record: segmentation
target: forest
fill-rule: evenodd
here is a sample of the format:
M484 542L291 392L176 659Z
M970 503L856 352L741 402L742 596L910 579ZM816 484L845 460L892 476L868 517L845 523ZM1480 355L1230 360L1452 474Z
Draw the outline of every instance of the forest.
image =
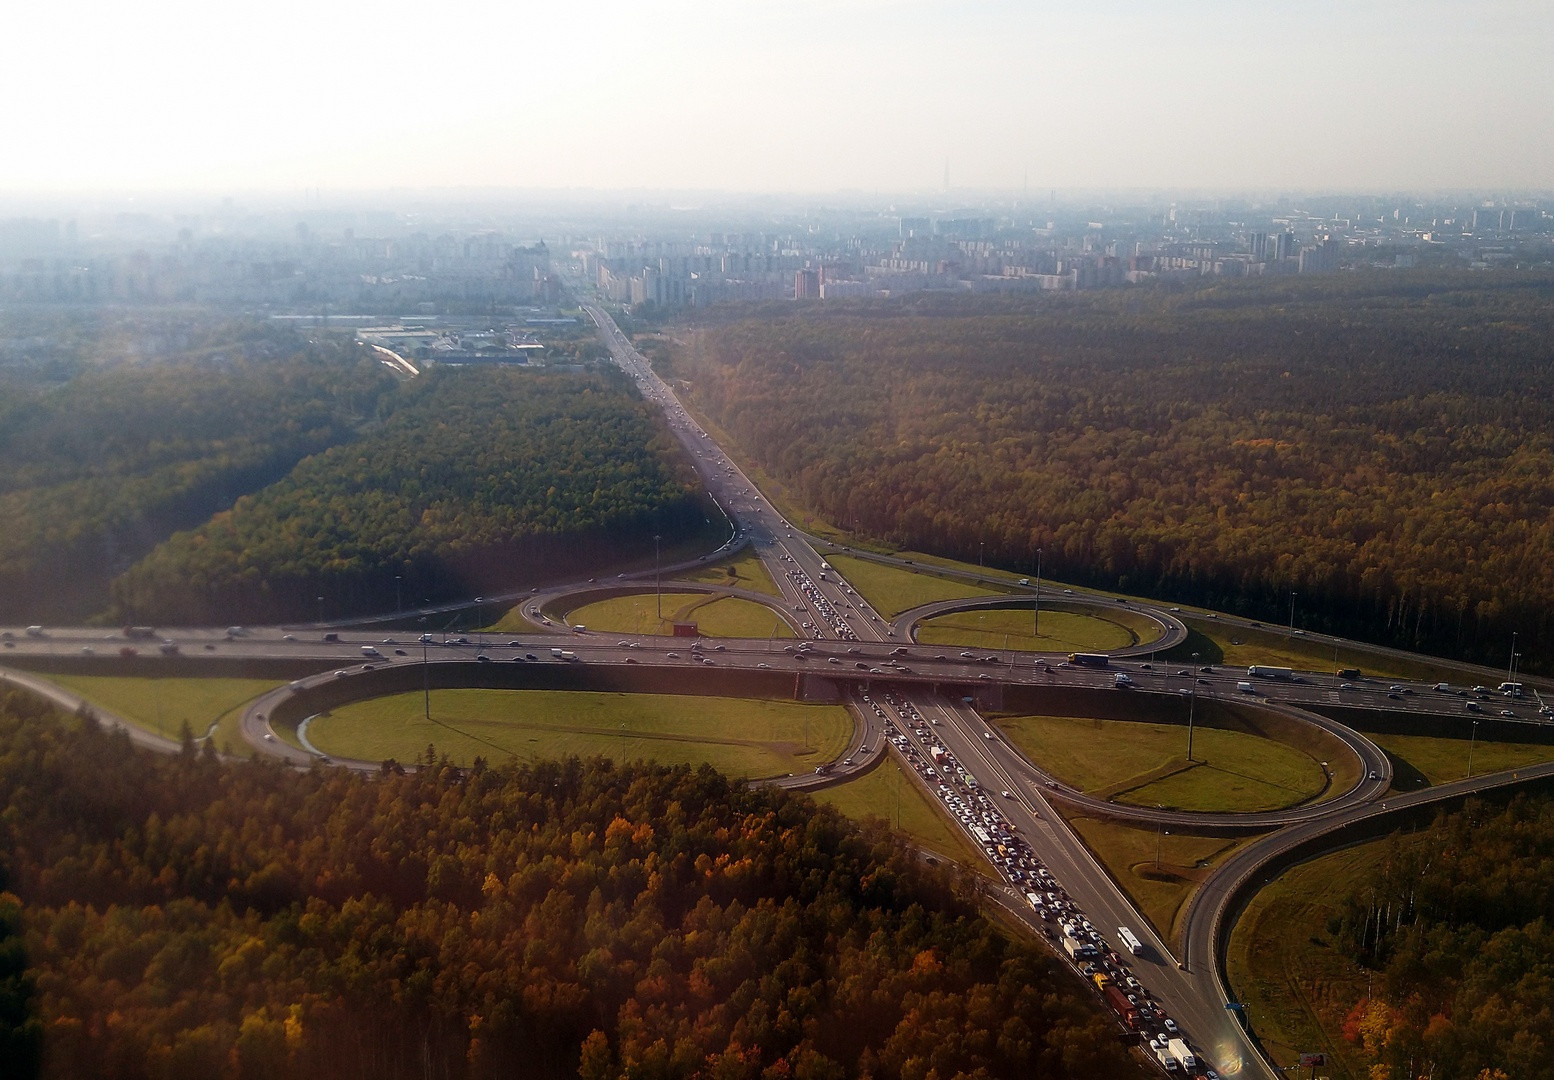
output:
M752 459L814 513L862 537L1031 573L1040 553L1045 575L1286 621L1294 593L1296 624L1506 664L1514 631L1528 668L1549 668L1554 647L1554 410L1547 384L1554 357L1554 274L1369 273L1027 297L933 295L712 312L679 335L691 343L660 364Z
M1360 961L1378 972L1370 997L1355 1002L1343 1033L1371 1059L1375 1080L1428 1076L1441 1080L1554 1076L1554 942L1554 798L1520 795L1504 808L1470 800L1461 811L1440 816L1428 829L1388 839L1378 872L1343 901L1343 912L1329 928Z
M185 318L172 325L104 325L96 318L35 327L41 360L0 368L0 545L0 620L77 619L104 609L110 579L177 529L193 527L237 498L282 478L302 459L352 437L361 425L374 419L396 382L378 365L362 361L348 342L310 344L289 331Z
M112 583L112 598L118 619L156 624L254 622L337 617L354 612L484 593L652 554L654 533L680 540L713 530L698 484L663 423L617 374L576 375L493 369L436 370L400 388L382 422L353 441L303 460L289 475L161 544Z
M154 1080L512 1077L951 1080L956 1077L1052 1080L1139 1076L1086 987L1035 946L1013 941L974 912L963 882L944 867L928 867L879 821L859 827L803 796L748 786L705 768L569 760L456 769L429 747L415 770L386 761L378 776L220 759L188 738L180 755L148 755L86 715L58 717L36 700L13 692L0 699L0 897L0 1043L12 1076Z

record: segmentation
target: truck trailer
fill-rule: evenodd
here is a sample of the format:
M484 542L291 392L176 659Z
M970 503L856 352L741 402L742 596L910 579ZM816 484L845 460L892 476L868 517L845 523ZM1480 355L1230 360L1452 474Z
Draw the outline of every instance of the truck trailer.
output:
M1194 1055L1183 1039L1176 1037L1168 1040L1167 1048L1171 1055L1178 1060L1185 1071L1190 1072L1195 1070L1197 1063Z
M1107 1003L1130 1030L1137 1030L1140 1025L1140 1015L1137 1008L1117 986L1109 985L1103 988L1103 995Z
M1286 667L1263 665L1250 665L1247 670L1247 676L1255 677L1291 680L1294 674L1293 669Z

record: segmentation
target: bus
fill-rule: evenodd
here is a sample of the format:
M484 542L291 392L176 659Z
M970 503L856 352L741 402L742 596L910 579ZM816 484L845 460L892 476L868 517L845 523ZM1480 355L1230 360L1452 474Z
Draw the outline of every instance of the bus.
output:
M1109 667L1110 658L1108 654L1100 653L1069 653L1067 659L1072 664L1097 667Z
M1118 926L1118 937L1127 950L1135 956L1143 954L1143 945L1133 932L1127 926Z

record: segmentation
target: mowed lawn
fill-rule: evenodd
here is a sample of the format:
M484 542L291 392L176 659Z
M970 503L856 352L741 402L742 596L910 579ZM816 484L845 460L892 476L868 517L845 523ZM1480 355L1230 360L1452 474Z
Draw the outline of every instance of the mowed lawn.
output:
M885 565L845 554L829 556L828 560L855 589L883 616L889 618L920 605L940 600L981 596L1006 595L1008 590L981 586L910 569Z
M767 777L807 771L844 753L855 726L846 708L770 700L585 692L440 689L431 692L431 721L424 716L422 693L412 692L347 705L315 718L307 728L308 740L329 755L375 761L391 758L407 763L424 754L429 744L462 764L482 755L489 761L599 755L621 760L647 759L675 763L707 763L732 776Z
M1040 618L1040 634L1035 634L1035 614L1033 610L992 609L959 612L929 619L919 624L916 637L924 644L1045 652L1104 651L1130 646L1136 639L1131 631L1115 622L1092 615L1066 611L1042 611Z
M282 681L261 679L91 676L70 674L49 676L50 680L74 691L89 701L142 727L175 739L179 738L185 722L197 738L219 723L215 736L218 750L238 750L235 721L245 703L280 685Z
M776 597L781 595L765 566L752 548L746 547L735 559L676 575L677 580L741 588L761 592Z
M760 604L742 599L711 594L665 591L661 598L652 592L617 597L585 605L567 613L568 622L596 631L626 634L671 635L674 622L694 622L704 636L748 638L795 637L775 611ZM660 606L664 617L659 618Z
M1072 717L1022 716L995 720L1016 746L1040 767L1088 794L1128 804L1210 812L1245 812L1286 807L1315 798L1325 787L1325 778L1319 761L1298 750L1245 733L1204 727L1194 729L1193 762L1186 761L1186 726Z
M944 810L913 777L905 773L893 757L888 757L877 768L847 783L817 791L813 796L816 801L834 806L849 817L860 820L870 817L882 818L923 847L988 874L992 873L991 866Z
M1412 767L1425 777L1432 786L1463 779L1468 775L1469 740L1421 736L1370 733L1369 737L1392 756ZM1496 742L1478 739L1472 745L1472 775L1503 771L1554 760L1554 745Z
M1146 827L1138 827L1107 820L1077 816L1069 821L1166 943L1176 950L1176 920L1186 900L1213 868L1250 839L1199 836Z
M1233 996L1248 1004L1248 1016L1263 1046L1280 1066L1295 1067L1302 1052L1326 1052L1328 1073L1335 1080L1365 1080L1369 1072L1357 1049L1341 1037L1345 1018L1354 1004L1368 994L1368 974L1331 938L1326 922L1339 913L1339 902L1376 872L1384 853L1384 842L1375 842L1325 856L1292 868L1255 895L1234 927L1227 950L1226 969Z

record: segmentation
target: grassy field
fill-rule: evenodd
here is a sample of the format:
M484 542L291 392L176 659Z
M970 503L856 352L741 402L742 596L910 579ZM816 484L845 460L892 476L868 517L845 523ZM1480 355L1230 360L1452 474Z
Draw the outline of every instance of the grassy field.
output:
M828 559L854 588L885 617L890 618L913 607L939 600L1006 594L1006 590L993 587L984 587L915 570L890 566L844 554L832 554Z
M282 683L275 680L227 678L118 677L73 675L49 676L55 682L78 693L87 700L142 727L177 739L185 722L198 738L216 725L214 736L217 748L223 752L241 749L235 723L244 704Z
M491 761L601 754L620 760L709 763L732 776L765 777L807 771L842 754L853 732L853 720L845 708L764 700L636 694L444 689L431 692L431 721L424 718L422 694L414 692L351 704L316 718L306 732L313 745L327 754L371 760L413 760L431 744L460 763L480 755Z
M1467 776L1469 741L1446 738L1371 733L1369 737L1395 760L1395 785L1400 791L1436 785L1463 779ZM1554 745L1496 742L1479 739L1474 742L1472 753L1473 774L1478 775L1517 768L1554 759Z
M1250 839L1197 836L1129 826L1112 821L1085 817L1072 817L1070 823L1161 936L1176 950L1176 921L1184 903L1208 872Z
M795 635L772 609L746 600L706 593L665 591L661 597L663 620L658 619L659 598L652 592L615 597L576 608L567 613L568 622L598 631L627 634L671 634L674 622L695 622L703 635L720 637L765 638L773 636L791 638Z
M1364 1080L1369 1072L1357 1049L1340 1037L1344 1019L1353 1004L1367 995L1367 973L1330 939L1325 923L1337 910L1337 902L1374 872L1380 856L1380 842L1340 851L1290 869L1254 897L1232 931L1225 965L1232 994L1247 1004L1249 1021L1269 1053L1282 1066L1296 1065L1300 1052L1326 1052L1329 1075L1336 1080Z
M849 817L859 820L869 817L883 818L922 846L985 873L991 873L991 865L941 808L912 777L903 772L893 757L888 757L879 767L849 782L813 793L816 801L834 806Z
M1442 681L1462 682L1463 673L1432 664L1427 660L1411 661L1375 653L1361 648L1340 647L1335 654L1333 646L1272 628L1228 627L1212 620L1183 617L1191 633L1189 641L1171 651L1170 656L1184 660L1194 652L1200 653L1202 663L1222 663L1231 667L1258 664L1286 666L1302 670L1330 672L1343 668L1358 668L1368 675L1429 682Z
M1024 716L995 719L1015 746L1041 767L1091 795L1133 805L1216 812L1251 811L1287 807L1316 797L1326 784L1320 763L1298 750L1244 733L1204 727L1195 728L1193 762L1186 761L1186 730L1184 726L1070 717Z
M676 575L675 580L742 588L780 597L780 592L766 568L752 548L746 546L735 559Z
M1132 645L1136 637L1129 629L1114 622L1091 615L1065 611L1043 611L1040 618L1041 635L1034 634L1035 615L1033 610L992 609L960 612L925 620L918 626L917 637L923 643L990 649L1012 649L1043 652L1104 651Z

